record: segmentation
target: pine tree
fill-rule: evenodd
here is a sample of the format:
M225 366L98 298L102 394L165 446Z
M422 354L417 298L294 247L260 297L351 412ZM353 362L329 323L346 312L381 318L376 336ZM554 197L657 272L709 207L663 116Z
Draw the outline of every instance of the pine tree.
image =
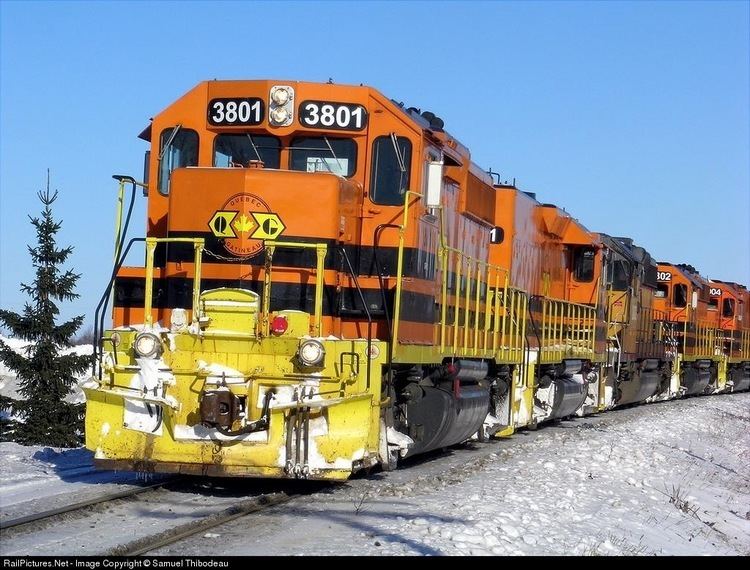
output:
M29 217L37 235L37 247L27 246L37 275L31 285L21 283L21 290L31 298L26 304L22 314L0 309L0 323L16 337L31 342L24 355L18 354L0 340L0 360L17 375L20 393L26 400L20 401L3 398L0 407L11 410L22 420L18 422L4 421L2 439L12 439L20 443L70 447L80 445L83 431L83 405L64 402L75 381L75 375L85 372L90 366L90 357L86 355L61 355L60 350L71 346L71 340L83 322L84 316L78 316L60 324L55 323L60 311L56 302L71 301L79 296L73 291L80 276L69 269L63 273L60 267L72 252L72 247L58 249L54 238L62 224L53 220L51 206L58 196L57 191L50 192L48 171L46 190L37 194L44 207L41 218Z

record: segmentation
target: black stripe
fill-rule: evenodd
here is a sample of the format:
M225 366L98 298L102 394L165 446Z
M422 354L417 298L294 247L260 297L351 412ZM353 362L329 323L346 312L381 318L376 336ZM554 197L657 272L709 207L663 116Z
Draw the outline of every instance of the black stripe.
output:
M286 309L302 310L311 314L314 312L314 284L274 282L271 291L271 311ZM153 279L153 307L158 308L189 308L192 304L192 279L174 277L163 279ZM323 315L350 318L365 318L358 292L353 288L342 288L337 296L337 286L325 285L323 296ZM421 323L434 323L437 313L435 299L431 296L408 291L403 291L401 319ZM118 308L143 308L145 293L145 278L133 277L117 277L114 289L114 305ZM217 279L201 279L201 291L223 287L232 287L248 289L262 295L263 282L255 280ZM363 289L363 295L373 318L382 319L384 315L382 292L378 289ZM385 292L389 313L393 316L393 290Z
M351 245L345 245L346 253L360 276L377 276L376 252L380 268L384 275L395 275L397 271L398 247L379 247ZM191 231L170 231L168 236L172 238L188 237L193 238L203 238L205 242L205 252L202 259L203 263L251 266L262 267L265 262L265 255L261 253L249 259L234 258L223 246L223 240L208 232L203 233ZM404 248L404 277L434 280L435 254L416 248ZM317 265L315 251L303 248L297 249L278 248L274 254L274 266L314 269ZM343 272L344 264L336 240L323 238L292 236L281 236L278 241L285 242L326 243L329 253L326 257L325 268ZM155 259L178 263L192 263L194 259L193 245L189 243L164 244L165 249Z

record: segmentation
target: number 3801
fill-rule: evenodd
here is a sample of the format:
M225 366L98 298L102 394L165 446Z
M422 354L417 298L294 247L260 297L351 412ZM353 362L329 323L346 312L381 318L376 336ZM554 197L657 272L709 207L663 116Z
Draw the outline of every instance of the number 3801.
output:
M367 123L367 113L364 107L360 105L319 101L306 101L301 104L299 113L300 121L303 125L314 127L322 127L331 129L354 130L361 130L365 128Z

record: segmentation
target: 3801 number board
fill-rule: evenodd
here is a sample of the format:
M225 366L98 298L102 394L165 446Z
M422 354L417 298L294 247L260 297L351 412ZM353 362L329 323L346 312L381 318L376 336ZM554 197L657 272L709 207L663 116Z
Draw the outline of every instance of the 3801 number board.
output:
M368 114L366 110L362 105L345 103L307 100L301 103L299 107L299 121L303 126L342 130L363 130L367 125Z
M258 98L217 98L210 101L208 105L207 114L209 124L215 126L236 126L257 125L263 122L265 109L263 100Z

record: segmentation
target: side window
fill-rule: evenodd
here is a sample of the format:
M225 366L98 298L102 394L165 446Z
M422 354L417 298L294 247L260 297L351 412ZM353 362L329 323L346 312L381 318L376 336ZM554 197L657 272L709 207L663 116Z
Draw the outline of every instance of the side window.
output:
M687 285L683 284L675 284L673 290L674 295L673 300L675 307L682 308L687 306L688 293L687 290Z
M244 134L223 134L216 137L214 143L214 156L213 163L215 167L248 166L255 161L260 161L265 168L278 169L280 165L280 141L276 137L264 135L253 135L246 133Z
M708 310L712 310L714 311L718 310L718 303L719 299L715 297L711 297L708 302Z
M655 295L656 298L667 298L668 294L668 284L664 283L657 283L657 289Z
M722 316L726 318L730 318L734 316L735 312L735 305L734 300L729 298L724 298L722 306Z
M370 183L370 197L373 203L384 205L403 205L405 192L409 189L409 176L411 163L412 145L408 138L400 137L382 136L375 139L372 148L372 169Z
M594 277L594 271L595 249L584 247L578 247L573 250L573 276L576 281L581 282L591 282Z
M198 132L188 129L183 129L178 126L161 131L158 179L158 191L163 195L169 195L170 175L175 168L198 166Z

